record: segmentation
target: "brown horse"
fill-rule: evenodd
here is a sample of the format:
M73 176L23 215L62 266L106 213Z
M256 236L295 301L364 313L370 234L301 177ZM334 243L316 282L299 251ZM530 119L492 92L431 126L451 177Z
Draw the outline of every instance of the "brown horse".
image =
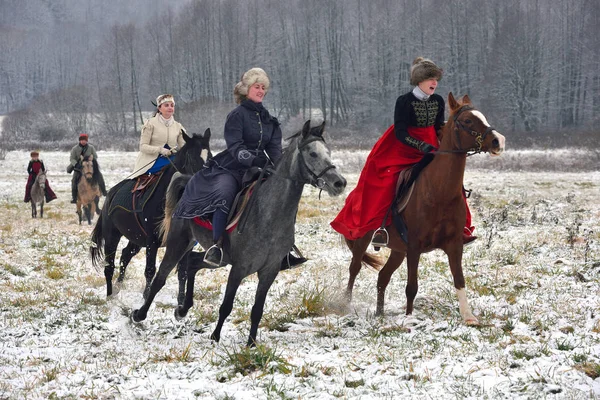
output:
M504 149L505 138L489 125L484 115L473 107L467 94L459 103L449 92L448 101L450 109L450 118L443 128L439 149L430 163L421 173L414 185L410 199L400 214L404 220L408 233L406 243L401 237L393 223L385 227L389 234L388 246L391 251L389 258L379 273L377 287L378 292L376 314L381 316L384 311L385 290L394 271L407 259L406 315L412 314L414 301L418 290L418 269L420 254L441 248L447 255L459 303L459 308L463 321L468 325L478 325L478 320L472 313L466 297L465 284L462 268L463 238L462 236L466 218L466 210L463 198L463 180L467 155L471 153L488 152L492 155L500 155ZM350 302L354 283L363 262L377 269L382 268L379 260L366 252L374 232L370 231L358 240L345 240L352 252L352 259L349 270L350 274L346 294Z
M99 169L97 161L91 156L82 159L81 176L78 183L77 212L79 219L79 224L81 225L83 218L83 210L89 225L91 225L91 221L93 217L94 213L100 214L98 203L101 195L98 182L99 176Z

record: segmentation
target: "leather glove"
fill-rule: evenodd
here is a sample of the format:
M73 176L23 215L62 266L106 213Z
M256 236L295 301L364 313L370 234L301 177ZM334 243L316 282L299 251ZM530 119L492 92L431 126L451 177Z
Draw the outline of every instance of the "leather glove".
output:
M267 165L268 161L268 159L264 153L260 153L253 159L252 164L252 166L263 168Z
M426 143L425 143L420 146L420 150L424 153L427 153L438 150L437 149L437 148L430 144Z
M171 155L171 150L163 147L164 148L160 148L159 153L163 156L167 157Z

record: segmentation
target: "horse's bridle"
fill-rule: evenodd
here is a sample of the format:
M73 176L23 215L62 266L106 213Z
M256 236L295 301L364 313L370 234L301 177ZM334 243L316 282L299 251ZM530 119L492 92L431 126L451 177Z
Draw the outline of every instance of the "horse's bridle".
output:
M331 164L326 167L318 174L311 170L305 160L302 152L302 148L315 141L321 141L324 143L326 142L322 136L313 136L308 139L304 142L298 146L299 156L306 169L310 175L311 179L310 184L315 187L322 191L328 183L322 178L329 170L337 168L335 165Z
M487 135L492 132L494 128L490 126L483 133L468 129L458 120L458 118L462 112L476 109L470 105L464 105L457 111L453 117L455 128L455 134L460 148L461 146L460 137L459 133L459 129L460 129L466 132L470 135L474 137L478 146L470 149L455 151L451 152L460 152L464 153L475 152L469 155L477 154L482 152L483 143Z

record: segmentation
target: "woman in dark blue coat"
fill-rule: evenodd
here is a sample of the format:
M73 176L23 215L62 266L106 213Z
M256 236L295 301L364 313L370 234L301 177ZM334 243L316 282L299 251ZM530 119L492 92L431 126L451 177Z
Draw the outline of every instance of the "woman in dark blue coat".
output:
M212 217L214 245L206 252L205 261L213 265L219 265L222 258L222 242L228 216L236 195L241 188L242 179L246 171L253 166L262 168L269 164L274 165L282 155L282 134L279 122L262 105L263 98L267 94L270 84L267 74L260 68L252 68L243 74L241 81L237 83L234 89L234 98L238 105L227 117L224 129L224 136L227 148L218 154L200 171L190 180L174 214L176 218ZM292 257L290 261L291 265L298 265L307 260Z

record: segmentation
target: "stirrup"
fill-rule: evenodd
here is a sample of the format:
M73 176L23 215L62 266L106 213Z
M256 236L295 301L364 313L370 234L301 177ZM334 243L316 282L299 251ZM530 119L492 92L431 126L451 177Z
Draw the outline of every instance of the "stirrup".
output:
M211 266L218 267L220 267L222 263L223 259L223 253L222 249L217 245L219 244L215 244L209 248L206 252L203 261ZM218 251L220 256L218 262L211 257L209 257L209 253L211 255L216 252L214 251Z
M387 231L384 227L381 227L374 231L371 241L371 245L373 245L375 251L379 251L381 247L387 247L387 246L389 242L389 235Z

